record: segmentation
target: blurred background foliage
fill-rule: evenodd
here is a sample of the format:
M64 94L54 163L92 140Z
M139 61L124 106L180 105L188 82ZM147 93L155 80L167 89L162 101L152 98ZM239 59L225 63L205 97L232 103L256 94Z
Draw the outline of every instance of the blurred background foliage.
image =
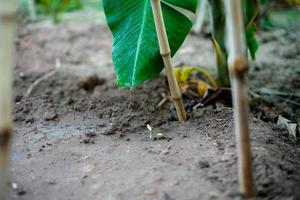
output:
M22 15L26 17L32 16L33 9L32 11L30 8L30 1L33 2L35 15L37 16L37 18L31 21L39 21L51 18L52 19L54 23L58 23L65 18L64 16L75 12L75 11L79 12L83 11L88 12L97 12L102 11L102 1L100 0L18 0L21 14Z
M37 18L30 21L40 21L50 19L55 23L57 23L64 19L75 18L79 16L73 13L81 13L81 18L84 17L91 19L96 17L103 16L102 7L102 1L100 0L19 0L20 10L21 14L29 19L32 13L29 8L29 2L32 1L34 4L35 13ZM264 29L283 28L288 28L292 26L296 26L300 25L300 0L260 0L261 8L261 13L259 19L260 28ZM88 12L91 15L87 15Z
M261 7L260 22L261 28L265 29L280 28L288 28L292 26L296 26L300 25L300 0L261 0Z

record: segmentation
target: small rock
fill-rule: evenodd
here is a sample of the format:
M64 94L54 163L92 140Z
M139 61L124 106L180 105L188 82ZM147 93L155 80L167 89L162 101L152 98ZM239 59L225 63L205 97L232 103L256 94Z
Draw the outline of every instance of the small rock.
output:
M82 140L81 143L86 144L94 144L95 142L96 141L90 138L86 138Z
M20 196L22 196L26 194L28 192L26 191L22 189L23 190L20 190L16 193Z
M98 107L94 104L91 104L89 107L89 110L94 110Z
M86 135L84 136L85 138L79 143L88 144L94 144L95 142L95 137L98 135L94 132L89 132L84 134Z
M170 195L164 192L164 199L167 200L172 200L174 199L170 197Z
M86 137L90 138L93 137L97 136L98 135L94 132L87 132L89 133L85 133Z
M106 128L102 134L103 135L112 135L116 133L116 131L118 131L120 124L121 123L117 120L113 120L112 123L111 122L107 128Z
M65 102L65 104L70 105L74 103L75 101L72 97L68 97Z
M198 167L201 169L209 168L210 166L209 162L207 161L199 161L198 163Z
M53 112L48 112L48 111L44 113L43 116L44 120L48 121L55 120L58 116L58 114Z
M26 123L31 123L31 124L35 122L35 119L31 116L27 116L25 120Z
M23 97L22 95L16 95L15 98L15 102L17 103L21 102L21 101Z
M146 195L152 196L157 194L157 190L154 188L150 188L144 191L145 196Z
M51 185L56 185L56 182L54 181L49 181L48 184Z
M25 73L23 72L21 72L20 71L19 76L21 79L26 79L27 77Z
M287 119L280 115L278 118L277 125L281 125L285 127L288 131L290 135L292 135L296 140L297 138L297 123L294 123L288 119Z
M160 152L162 153L160 154L165 155L167 155L171 152L168 150L164 150Z
M15 182L11 183L11 186L13 190L17 190L18 188L18 187L17 183L13 183Z
M32 154L30 153L27 154L27 159L28 159L32 158Z

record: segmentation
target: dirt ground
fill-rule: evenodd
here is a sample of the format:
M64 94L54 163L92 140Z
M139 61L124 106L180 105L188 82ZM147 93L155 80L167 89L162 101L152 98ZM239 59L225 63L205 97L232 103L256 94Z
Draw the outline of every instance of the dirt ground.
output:
M71 21L55 26L48 24L33 25L20 28L17 41L17 62L14 75L15 79L14 85L16 90L14 111L15 133L13 144L11 164L11 182L14 186L10 191L10 199L33 200L78 200L87 199L110 200L172 200L239 199L237 180L235 137L233 131L232 109L228 107L219 107L209 106L191 111L189 122L181 123L174 120L174 113L169 102L160 108L156 108L164 91L164 78L160 77L130 90L121 89L116 86L111 57L111 34L104 24ZM258 89L267 88L292 93L300 92L300 36L300 28L292 31L279 31L260 33L261 47L258 54L256 63L252 64L249 77L251 91L264 99L255 104L249 119L253 154L253 164L258 195L257 199L300 199L300 145L285 129L271 122L272 114L277 116L281 111L297 117L300 109L295 104L270 96L266 96ZM213 69L214 58L210 42L208 38L191 35L176 56L175 64L183 63ZM23 97L31 84L40 77L54 69L57 61L61 63L59 71L53 76L39 84L28 97ZM162 140L152 140L145 124L150 124L153 129L153 134L162 133L167 137ZM95 73L99 78L94 77L91 86L85 79ZM296 96L288 99L300 103Z

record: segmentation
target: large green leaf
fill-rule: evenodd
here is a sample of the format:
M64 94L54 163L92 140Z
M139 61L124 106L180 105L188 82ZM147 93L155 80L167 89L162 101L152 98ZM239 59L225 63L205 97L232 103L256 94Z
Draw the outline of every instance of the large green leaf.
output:
M151 79L158 75L160 73L164 66L160 55L158 41L151 6L151 0L103 0L104 9L108 24L113 34L113 51L112 56L115 69L117 76L117 82L119 86L130 88L146 80ZM174 55L183 42L192 27L192 23L189 18L188 18L171 5L195 12L197 5L197 0L166 0L162 2L162 9L165 22L172 55Z

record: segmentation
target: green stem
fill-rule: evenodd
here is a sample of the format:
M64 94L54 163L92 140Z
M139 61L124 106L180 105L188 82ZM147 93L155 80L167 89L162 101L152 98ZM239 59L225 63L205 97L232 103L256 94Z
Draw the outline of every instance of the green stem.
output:
M210 19L212 35L213 46L215 50L216 54L216 60L218 75L218 82L219 86L226 87L230 86L230 82L229 77L227 61L228 54L226 50L225 41L225 22L226 24L225 18L225 14L224 10L223 1L221 0L208 0L209 5Z

